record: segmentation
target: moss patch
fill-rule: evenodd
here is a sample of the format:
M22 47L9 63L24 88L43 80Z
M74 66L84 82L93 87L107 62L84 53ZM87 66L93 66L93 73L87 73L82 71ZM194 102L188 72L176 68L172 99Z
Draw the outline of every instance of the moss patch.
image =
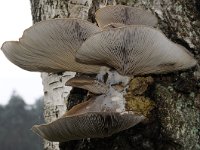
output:
M130 111L133 111L140 114L144 115L146 118L150 113L150 111L154 108L155 104L155 103L148 98L143 96L127 96L125 97L126 101L126 109Z
M144 96L144 94L147 89L149 85L153 83L153 78L149 76L150 77L138 77L134 78L130 81L129 86L127 89L127 93L124 95L126 102L126 109L130 111L133 111L140 114L144 115L146 118L150 113L150 112L154 107L155 106L154 102L149 99L149 98Z
M147 89L149 85L153 83L153 78L149 76L150 77L138 77L134 78L130 81L128 90L127 91L133 95L142 95Z

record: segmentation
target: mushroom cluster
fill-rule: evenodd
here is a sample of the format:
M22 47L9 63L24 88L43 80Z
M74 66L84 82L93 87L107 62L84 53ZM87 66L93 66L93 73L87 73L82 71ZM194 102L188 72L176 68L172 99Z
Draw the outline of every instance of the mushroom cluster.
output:
M109 6L99 9L96 13L96 19L98 26L85 20L68 18L64 19L56 19L44 21L35 24L24 32L22 37L17 41L10 41L3 44L2 49L7 58L16 65L26 70L33 71L57 73L57 72L70 71L87 74L96 74L95 78L82 75L73 78L67 81L66 85L85 89L92 93L87 98L87 100L75 106L64 114L61 118L47 124L33 126L32 130L42 137L50 141L60 141L60 142L85 138L90 138L105 137L129 128L143 121L152 107L152 103L146 99L138 98L141 102L146 111L140 111L133 101L130 101L130 97L127 91L130 90L130 85L134 76L163 73L189 68L196 65L197 62L189 51L183 47L168 40L162 32L155 28L157 21L156 17L149 12L138 8L131 7L120 5L115 6ZM143 93L148 86L144 85L144 89L132 89L136 93Z

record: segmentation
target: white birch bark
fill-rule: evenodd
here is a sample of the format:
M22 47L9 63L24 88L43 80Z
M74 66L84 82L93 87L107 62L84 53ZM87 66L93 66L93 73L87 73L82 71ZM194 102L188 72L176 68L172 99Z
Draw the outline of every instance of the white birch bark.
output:
M71 87L69 87L65 86L66 81L73 77L76 74L73 72L66 72L62 74L64 75L51 74L43 73L41 75L43 81L44 93L44 113L45 121L47 122L51 122L62 116L65 113L66 109L66 105L67 99L70 93ZM47 150L59 150L58 145L59 147L59 143L57 142L49 142L45 140L44 145L44 149Z

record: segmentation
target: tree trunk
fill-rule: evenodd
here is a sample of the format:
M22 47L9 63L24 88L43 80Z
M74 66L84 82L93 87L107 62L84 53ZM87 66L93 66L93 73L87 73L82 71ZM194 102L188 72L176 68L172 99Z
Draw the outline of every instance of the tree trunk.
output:
M100 150L104 149L107 150L131 150L135 149L142 150L144 149L149 150L161 149L165 150L170 149L200 150L200 76L200 70L198 66L189 70L163 75L153 75L154 80L154 84L148 89L147 96L156 102L156 108L153 113L151 121L145 124L141 124L107 138L99 139L86 139L78 141L71 141L64 143L60 143L60 149L58 143L54 143L45 141L44 148L46 150L87 150L91 149ZM95 22L94 14L97 9L106 5L110 5L121 4L139 7L147 9L155 14L159 20L158 28L159 28L173 41L182 45L192 52L197 60L200 61L200 20L200 2L197 0L31 0L32 14L34 23L43 20L54 18L74 17L90 20L88 21ZM51 122L59 117L70 107L81 100L77 96L81 96L75 88L71 94L70 93L71 88L64 86L65 82L69 79L74 76L74 73L68 72L58 74L50 74L42 73L42 76L44 88L44 102L45 104L44 111L45 118L47 122ZM74 95L73 102L71 100Z

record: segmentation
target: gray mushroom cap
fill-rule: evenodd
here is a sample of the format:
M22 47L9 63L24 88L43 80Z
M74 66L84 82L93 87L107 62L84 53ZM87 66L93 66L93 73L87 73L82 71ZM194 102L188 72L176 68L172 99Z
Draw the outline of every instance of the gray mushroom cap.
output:
M158 30L147 26L142 26L132 25L118 28L114 28L105 30L94 35L86 40L81 47L77 52L76 57L76 61L88 64L104 65L109 66L116 69L120 74L129 76L136 75L140 75L152 73L162 73L169 72L177 70L186 69L196 65L197 62L187 50L187 49L168 40L164 34Z
M81 77L77 77L71 78L71 79L67 81L65 85L70 86L71 86L84 89L89 91L95 94L104 94L108 92L109 88L106 84L95 79L94 79L87 77L79 76Z
M125 26L125 24L119 23L111 23L109 24L104 26L103 29L106 30L104 29L116 28Z
M96 15L96 20L99 26L99 27L103 28L105 26L109 24L116 23L118 23L118 25L122 24L129 25L143 25L154 26L158 23L157 19L152 13L139 8L127 6L122 5L118 5L114 6L110 5L97 10Z
M86 138L101 138L106 137L118 132L129 128L137 124L145 119L144 115L137 114L131 111L116 112L120 107L118 102L112 100L111 97L107 98L106 99L106 95L100 95L102 96L93 97L89 100L81 103L73 107L68 111L60 118L48 124L38 125L33 126L32 130L40 136L50 141L57 141L62 142L70 140L76 140Z
M83 20L75 19L54 19L50 20L44 21L37 23L28 29L24 31L23 35L19 42L15 41L6 42L2 45L2 49L7 58L16 65L26 70L32 71L49 72L72 71L76 72L91 73L96 73L100 70L99 66L86 65L75 62L75 55L76 51L80 48L81 44L89 37L95 33L101 31L98 27L91 23Z
M44 125L37 125L33 126L32 130L40 136L50 141L55 141L64 142L70 140L76 140L86 138L101 138L106 137L118 132L129 128L144 120L144 117L137 115L126 113L128 114L122 114L114 112L90 112L88 113L82 114L77 116L69 117L62 117L59 119L51 123Z

